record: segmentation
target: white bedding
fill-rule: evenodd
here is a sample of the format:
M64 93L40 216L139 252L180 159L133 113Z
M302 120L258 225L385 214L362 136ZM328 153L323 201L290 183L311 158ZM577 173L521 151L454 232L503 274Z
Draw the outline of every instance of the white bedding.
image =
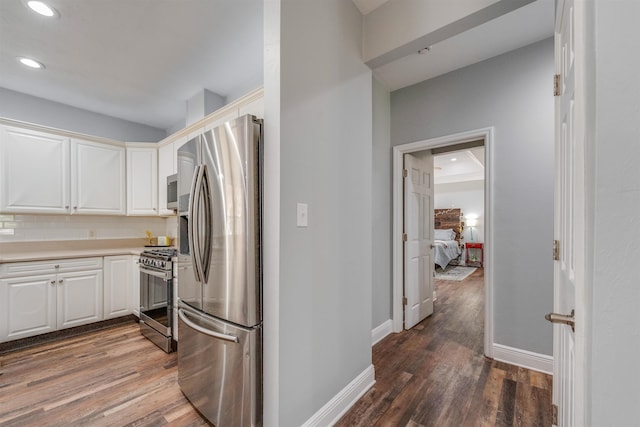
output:
M456 259L461 253L461 250L459 246L457 241L453 240L434 240L434 260L435 264L440 266L443 270L447 266L452 259Z

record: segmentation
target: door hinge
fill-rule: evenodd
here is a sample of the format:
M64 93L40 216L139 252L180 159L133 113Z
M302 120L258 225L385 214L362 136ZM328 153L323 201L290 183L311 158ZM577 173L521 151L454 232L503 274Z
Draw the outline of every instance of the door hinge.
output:
M556 426L558 425L558 406L554 404L552 406L552 424Z
M558 240L554 240L553 243L553 260L556 261L560 260L560 243Z
M408 176L408 171L407 169L403 169L402 175L404 179L405 178Z
M554 77L554 96L560 96L561 94L560 87L561 79L561 75L559 74L555 74Z
M404 242L406 242L408 238L407 233L403 233L402 236L403 243Z
M405 296L403 296L403 305L407 305L408 303L407 297Z

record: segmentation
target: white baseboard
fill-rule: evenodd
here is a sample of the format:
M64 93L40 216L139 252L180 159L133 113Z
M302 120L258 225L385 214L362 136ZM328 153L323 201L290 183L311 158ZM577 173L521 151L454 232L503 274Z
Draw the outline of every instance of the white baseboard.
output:
M372 346L374 345L391 333L393 332L393 323L391 319L389 319L383 323L372 330Z
M375 373L373 363L360 374L301 426L303 427L316 427L333 426L362 395L368 391L375 384Z
M493 359L518 366L552 375L553 373L553 357L520 349L510 347L493 343Z

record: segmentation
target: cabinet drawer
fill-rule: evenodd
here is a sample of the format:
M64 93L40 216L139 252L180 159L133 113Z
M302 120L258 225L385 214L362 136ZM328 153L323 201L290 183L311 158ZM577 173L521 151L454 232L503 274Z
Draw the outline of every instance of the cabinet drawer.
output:
M14 277L30 275L49 274L53 273L101 269L103 265L103 257L92 257L90 258L55 259L44 261L22 262L8 263L0 265L0 277Z

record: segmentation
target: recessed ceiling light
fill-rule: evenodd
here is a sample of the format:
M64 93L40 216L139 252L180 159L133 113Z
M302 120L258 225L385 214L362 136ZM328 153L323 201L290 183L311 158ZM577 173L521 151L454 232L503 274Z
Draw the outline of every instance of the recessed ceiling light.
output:
M451 158L451 162L453 162L457 161L457 158L453 157L455 158Z
M24 57L20 57L18 58L19 62L28 67L37 69L41 69L45 68L44 64L40 63L40 62L30 58Z
M41 1L31 0L27 2L28 7L34 11L44 16L48 17L52 17L57 16L57 11L52 7Z
M431 49L431 46L430 46L423 48L418 51L418 54L424 54L428 53Z

